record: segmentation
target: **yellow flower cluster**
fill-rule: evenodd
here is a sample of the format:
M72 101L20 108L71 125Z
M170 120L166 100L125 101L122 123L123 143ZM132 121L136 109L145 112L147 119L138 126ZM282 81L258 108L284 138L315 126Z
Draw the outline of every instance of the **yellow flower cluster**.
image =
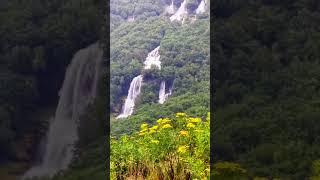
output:
M161 119L157 120L157 122L159 126L157 126L157 129L160 125L160 129L164 129L173 128L171 124L170 126L171 120L167 118L159 118Z
M179 112L177 113L176 114L177 119L179 117L185 117L186 115L186 113Z
M169 124L166 124L162 126L162 129L172 128L173 127Z
M140 127L141 131L140 129L139 136L142 136L146 134L148 130L148 124L147 123L143 123Z
M201 118L190 118L189 117L188 122L195 123L200 123L201 122Z
M159 141L157 140L151 140L151 143L158 144L159 144Z
M188 127L190 129L195 127L196 126L192 123L188 123L187 125L187 129Z
M146 134L145 132L141 132L140 130L139 136L142 136Z
M149 133L151 134L157 132L158 128L158 126L156 125L150 128L149 129Z
M144 123L139 127L143 130L146 129L148 128L148 124Z
M177 152L182 154L186 153L189 146L182 146L178 147L178 148Z
M112 145L111 162L115 162L111 166L113 173L116 174L117 170L114 164L116 163L121 165L125 169L129 169L136 166L137 162L141 162L141 159L145 159L147 163L142 165L149 167L162 167L163 162L165 162L166 158L173 158L172 160L178 159L181 164L181 168L195 175L200 180L205 179L210 175L209 162L209 147L210 113L207 114L207 117L201 117L190 116L181 112L174 114L175 117L171 118L161 118L157 120L155 124L154 123L150 124L146 123L141 124L139 131L132 136L123 136L119 138L110 137ZM125 162L122 156L126 157ZM150 179L156 179L151 177Z
M180 132L180 136L189 136L189 135L188 131L183 131L185 130L181 131Z
M170 119L166 118L162 119L161 117L158 121L157 119L157 123L161 125L164 124L169 123L172 121Z

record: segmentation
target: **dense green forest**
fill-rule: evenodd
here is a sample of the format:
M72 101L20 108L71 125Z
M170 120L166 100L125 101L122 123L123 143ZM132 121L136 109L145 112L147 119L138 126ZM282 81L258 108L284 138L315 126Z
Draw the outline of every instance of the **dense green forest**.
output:
M169 17L165 12L161 12L160 16L156 16L157 13L150 13L148 18L138 18L133 22L125 21L112 30L111 34L110 63L110 106L112 114L111 117L111 134L116 135L127 133L137 130L143 121L153 122L161 116L170 116L174 113L183 111L193 115L205 116L209 109L209 66L209 38L210 34L208 14L200 16L195 22L182 25L178 22L170 22ZM134 114L126 119L114 120L114 117L121 112L121 108L127 95L131 80L140 73L144 74L146 81L142 87L142 91L138 99ZM160 51L161 70L153 69L146 71L142 68L147 54L159 45ZM160 83L164 79L173 89L172 95L168 99L165 104L157 104ZM149 9L152 9L151 3L144 3L144 1L138 1L135 5L137 10L143 5L144 7L150 5ZM113 15L117 6L111 2L111 16L121 16L121 13ZM166 2L166 6L170 5L170 2ZM111 26L113 25L113 20L111 17ZM129 11L125 9L123 11Z
M102 33L103 21L100 1L80 0L70 0L66 1L58 0L49 1L33 0L14 0L8 1L4 0L0 0L0 76L1 80L0 95L0 179L10 178L2 174L2 170L6 174L6 167L10 166L9 170L11 174L21 174L35 159L37 155L37 149L40 139L46 134L49 117L53 116L59 98L58 93L61 87L67 67L76 51L89 45L101 39ZM91 119L99 115L101 106L106 107L106 102L97 101L93 106L94 110L84 116L89 116ZM102 132L96 131L91 133L93 137L85 137L88 139L78 144L86 145L95 136L101 136ZM100 86L100 92L105 92L106 87ZM88 129L82 130L83 133L89 133ZM106 95L101 93L101 101ZM15 170L17 166L19 170ZM21 165L14 165L17 163Z
M214 40L213 39L212 69L214 81L213 103L215 115L212 132L215 161L232 161L241 164L247 171L250 177L257 176L286 179L304 179L310 177L312 173L317 174L315 178L319 177L319 167L316 160L320 158L320 126L318 122L320 115L320 96L319 89L320 73L319 54L320 46L319 19L320 2L315 0L290 0L282 1L264 0L254 1L233 0L229 1L217 1L213 5L212 9Z

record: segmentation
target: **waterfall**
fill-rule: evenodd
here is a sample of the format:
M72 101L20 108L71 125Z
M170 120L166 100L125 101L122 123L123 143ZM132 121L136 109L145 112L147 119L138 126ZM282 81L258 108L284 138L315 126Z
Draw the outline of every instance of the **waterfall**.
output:
M179 21L183 20L183 17L188 14L186 7L187 0L184 0L181 4L179 8L175 14L170 17L171 22L172 21L176 20Z
M148 55L145 62L144 63L144 69L150 69L152 65L156 66L159 69L161 69L160 55L159 52L160 46L159 46L156 48L148 54Z
M88 104L92 103L96 95L100 64L102 60L102 51L99 47L98 42L84 49L79 50L74 56L66 72L63 84L59 94L60 97L56 111L55 116L50 123L48 132L46 138L47 138L45 148L41 164L33 167L25 173L22 179L25 179L35 177L47 176L51 177L59 171L67 169L73 157L74 144L78 138L77 132L79 117L84 111Z
M159 95L159 101L157 101L161 104L163 104L165 100L166 96L165 98L165 81L162 81L160 86Z
M206 5L204 0L202 0L200 4L199 5L196 10L196 14L198 14L205 13L206 9Z
M125 118L131 115L133 112L136 97L140 94L141 90L142 81L143 79L142 75L140 75L134 78L133 79L130 85L130 87L128 91L128 95L123 106L122 113L116 118Z
M132 16L128 16L127 21L130 22L134 22L135 18L135 16L133 14Z
M172 91L172 89L170 88L168 93L166 93L166 85L165 81L162 81L160 85L159 96L159 101L157 101L161 104L163 104L168 97L169 96L171 95Z
M171 1L171 5L166 8L166 12L169 14L174 14L175 13L174 10L175 12L173 0Z
M143 80L143 76L141 75L136 76L138 77L133 78L133 79L130 84L127 97L123 106L121 114L116 117L117 119L120 118L125 118L129 116L133 113L133 110L135 105L135 101L141 91L142 82ZM155 66L159 69L161 69L160 55L159 52L160 46L157 47L149 53L145 61L144 62L144 69L149 69L153 66Z

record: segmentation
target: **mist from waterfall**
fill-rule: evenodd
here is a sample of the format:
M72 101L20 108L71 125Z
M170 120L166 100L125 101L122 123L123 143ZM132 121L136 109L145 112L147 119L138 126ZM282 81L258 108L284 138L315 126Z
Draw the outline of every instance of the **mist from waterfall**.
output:
M140 95L143 78L143 76L141 75L136 76L138 77L133 78L133 80L131 81L127 96L124 104L122 108L121 114L116 117L117 119L120 118L125 118L131 115L132 115L134 109L136 98ZM145 61L144 62L144 69L151 69L152 66L156 66L159 69L161 69L160 55L159 52L160 46L157 47L149 53Z
M22 179L26 179L34 177L38 177L47 176L51 177L59 171L67 169L73 158L74 145L78 138L77 130L79 121L79 118L89 104L93 102L96 96L98 79L99 77L99 69L101 65L103 52L98 43L95 43L84 49L79 50L74 56L66 72L62 87L59 94L60 97L54 118L50 122L49 129L46 136L46 143L42 161L38 166L34 166L23 175Z

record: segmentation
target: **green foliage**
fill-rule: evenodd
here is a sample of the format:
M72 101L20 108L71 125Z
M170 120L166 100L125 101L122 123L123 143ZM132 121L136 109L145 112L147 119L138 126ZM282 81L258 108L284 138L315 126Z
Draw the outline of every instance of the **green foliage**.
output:
M110 21L111 31L112 31L118 27L119 25L128 21L128 18L134 16L135 21L143 21L151 17L158 16L162 13L164 8L161 8L166 4L162 1L148 0L111 0L110 3L110 12L111 16Z
M265 177L280 177L286 179L303 179L309 175L309 167L313 160L319 157L319 126L316 120L320 117L318 104L320 95L316 88L319 81L319 59L318 52L319 47L317 26L316 19L320 16L316 13L316 8L311 6L315 1L305 2L301 0L283 1L253 1L247 2L241 0L219 1L213 4L214 26L213 60L212 69L215 87L214 98L214 107L216 107L216 119L212 135L221 141L214 142L216 161L229 161L240 162L247 170L249 174Z
M222 180L234 180L239 179L239 180L243 179L244 180L248 179L247 173L245 169L244 169L238 164L230 162L217 162L219 163L215 163L212 168L213 168L212 178Z
M140 132L137 132L130 136L125 135L117 139L111 138L111 178L115 179L131 177L149 179L153 179L175 177L180 179L187 178L208 178L210 173L209 171L210 137L210 112L205 119L189 117L184 113L176 113L175 118L161 118L157 120L157 124L149 128L149 125L145 123L140 126Z
M127 94L131 80L141 72L144 76L145 85L143 85L142 92L138 100L138 104L135 108L138 122L142 117L149 119L159 118L154 114L165 115L170 115L172 112L187 111L193 114L208 111L209 105L209 46L209 24L207 19L197 21L193 24L188 24L188 26L179 26L169 23L160 19L150 18L150 20L129 25L123 24L111 34L115 39L112 44L111 51L111 111L116 113L120 112L123 101L118 100L124 99ZM142 70L142 62L146 59L147 53L160 44L160 52L161 70L154 69L148 70ZM167 89L172 87L173 94L163 106L153 105L149 108L143 106L148 103L148 107L153 102L157 102L159 88L161 80L166 80ZM134 116L120 122L115 122L115 124L135 124ZM135 72L129 69L133 67L127 65L136 61L137 58L140 62L140 66L136 65ZM176 96L175 105L169 105L165 107L168 102ZM157 36L158 44L150 45L154 43L155 34L162 34L163 31L163 36ZM185 98L187 93L195 93L188 96L191 98ZM143 54L132 53L141 51ZM158 108L157 112L151 108ZM127 26L132 26L135 28L127 28ZM144 40L142 41L136 40L137 38ZM117 131L123 128L117 127ZM127 131L125 127L122 131ZM183 101L178 102L179 98ZM129 56L135 56L133 59ZM150 27L154 27L151 31ZM142 50L134 50L137 48ZM130 122L122 122L124 121L132 121ZM125 53L125 56L120 55Z

